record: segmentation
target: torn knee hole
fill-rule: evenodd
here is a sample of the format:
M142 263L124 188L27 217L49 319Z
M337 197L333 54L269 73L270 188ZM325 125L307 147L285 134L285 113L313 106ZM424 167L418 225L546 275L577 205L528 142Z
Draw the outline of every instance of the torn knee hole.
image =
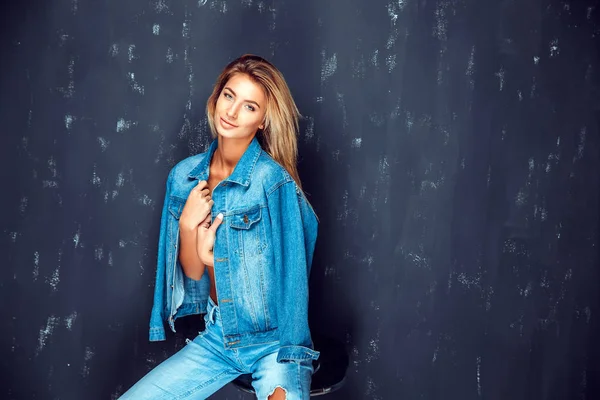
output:
M287 391L281 387L277 386L271 393L268 397L268 400L285 400L286 398Z

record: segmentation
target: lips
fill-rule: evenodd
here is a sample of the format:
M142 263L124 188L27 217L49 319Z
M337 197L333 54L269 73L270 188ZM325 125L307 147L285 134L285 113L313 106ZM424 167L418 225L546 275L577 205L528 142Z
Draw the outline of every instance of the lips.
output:
M237 126L227 121L221 117L220 116L220 120L221 126L225 129L232 129L237 127Z

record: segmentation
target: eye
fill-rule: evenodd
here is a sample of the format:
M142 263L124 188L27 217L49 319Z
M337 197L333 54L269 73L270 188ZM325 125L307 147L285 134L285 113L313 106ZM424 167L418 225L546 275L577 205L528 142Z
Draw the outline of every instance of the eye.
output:
M231 99L234 97L230 96L232 95L226 92L224 92L223 96L227 99Z
M251 111L255 111L255 107L251 105L246 105L247 109Z

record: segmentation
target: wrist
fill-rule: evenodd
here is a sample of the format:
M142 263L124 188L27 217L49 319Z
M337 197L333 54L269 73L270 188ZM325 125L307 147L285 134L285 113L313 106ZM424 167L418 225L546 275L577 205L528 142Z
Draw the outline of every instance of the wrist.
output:
M193 232L196 228L196 226L193 226L186 222L187 221L182 221L180 218L179 223L179 227L180 231L185 231L183 232L189 233Z

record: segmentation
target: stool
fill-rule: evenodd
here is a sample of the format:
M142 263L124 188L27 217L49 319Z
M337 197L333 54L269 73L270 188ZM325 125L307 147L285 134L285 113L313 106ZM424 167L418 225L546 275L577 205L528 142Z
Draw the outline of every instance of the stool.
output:
M314 371L311 382L310 397L318 396L334 392L342 387L345 381L346 372L349 362L349 357L344 344L337 340L321 335L316 334L312 336L315 349L320 352L319 360L313 360ZM243 392L254 394L254 389L252 386L252 378L251 374L244 374L235 379L232 383L236 388Z

